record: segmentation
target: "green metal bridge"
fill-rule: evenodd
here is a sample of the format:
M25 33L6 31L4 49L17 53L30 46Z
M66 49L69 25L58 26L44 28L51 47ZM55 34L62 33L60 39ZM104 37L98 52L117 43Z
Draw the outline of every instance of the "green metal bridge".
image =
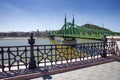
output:
M74 15L73 18L72 22L67 22L66 19L66 15L65 17L64 24L60 30L56 31L51 31L49 34L50 37L54 37L57 36L65 38L78 38L93 39L101 39L105 33L107 36L120 36L120 33L116 32L101 30L87 28L83 26L79 26L74 24L75 20L74 19Z

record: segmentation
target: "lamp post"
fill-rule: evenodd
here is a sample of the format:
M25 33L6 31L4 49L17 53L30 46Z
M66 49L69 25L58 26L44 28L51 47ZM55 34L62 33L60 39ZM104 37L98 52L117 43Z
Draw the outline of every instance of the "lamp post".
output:
M37 68L36 67L36 61L34 55L34 47L35 39L33 39L33 33L30 34L30 39L28 39L28 43L30 44L30 60L28 68L31 69Z
M107 41L106 35L104 35L102 40L103 42L103 52L102 57L107 57L106 49Z

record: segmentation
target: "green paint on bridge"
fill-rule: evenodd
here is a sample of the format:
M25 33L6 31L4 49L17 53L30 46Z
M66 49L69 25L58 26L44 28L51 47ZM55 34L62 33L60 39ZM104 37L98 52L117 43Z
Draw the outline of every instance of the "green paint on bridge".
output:
M54 37L57 36L65 38L78 38L93 39L101 39L105 33L107 36L120 36L120 33L116 32L114 32L107 30L102 30L90 28L83 26L79 26L74 24L75 20L74 19L74 15L73 17L72 24L71 22L67 22L66 17L65 15L65 17L64 24L60 30L56 31L51 31L49 34L50 37Z

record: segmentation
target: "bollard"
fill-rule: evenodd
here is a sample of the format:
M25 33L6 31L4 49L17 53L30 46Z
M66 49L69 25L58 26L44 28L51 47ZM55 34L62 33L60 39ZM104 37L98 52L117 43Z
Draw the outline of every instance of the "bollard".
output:
M30 39L28 39L28 43L30 44L30 60L28 68L31 69L37 68L36 67L36 61L34 55L34 47L35 39L33 39L33 33L30 34Z
M107 41L106 35L104 35L102 39L103 43L103 52L102 57L107 57L106 49Z

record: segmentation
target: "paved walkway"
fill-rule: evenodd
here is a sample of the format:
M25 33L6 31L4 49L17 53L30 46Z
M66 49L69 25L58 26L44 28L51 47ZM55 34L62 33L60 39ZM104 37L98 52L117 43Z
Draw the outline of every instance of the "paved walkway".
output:
M108 63L95 66L93 66L81 69L76 70L63 73L55 74L56 75L51 75L43 77L35 78L30 80L120 80L120 62L114 61L116 62L112 62Z

